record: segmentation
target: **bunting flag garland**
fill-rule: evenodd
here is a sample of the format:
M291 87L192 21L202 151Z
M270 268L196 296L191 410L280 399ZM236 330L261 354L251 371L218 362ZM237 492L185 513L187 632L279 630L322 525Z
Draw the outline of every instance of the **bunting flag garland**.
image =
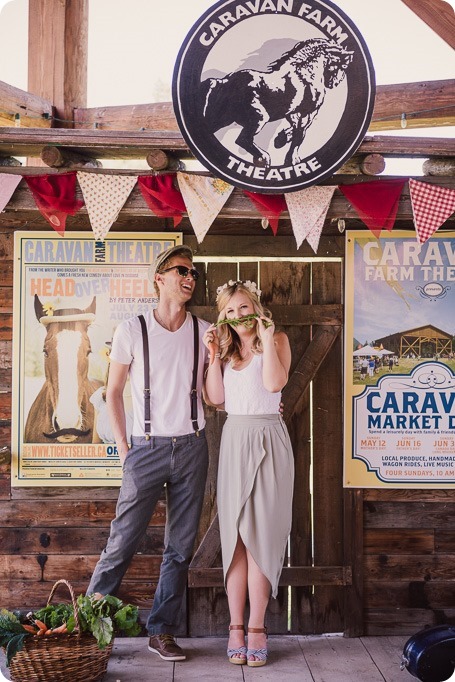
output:
M67 215L75 215L85 203L76 198L76 177L79 182L87 208L92 229L96 239L103 240L137 182L146 203L157 216L173 217L175 227L181 222L183 212L187 213L199 243L203 241L208 230L235 187L220 179L179 172L153 176L116 175L74 171L62 174L26 175L0 173L0 212L5 209L21 180L25 180L39 210L55 231L64 237ZM305 238L316 254L324 223L336 186L315 186L287 194L269 195L243 190L262 215L264 228L270 222L273 234L277 234L279 217L287 204L294 235L299 249ZM378 240L382 229L392 231L396 217L400 197L407 178L363 182L337 186L359 215ZM455 190L430 183L409 179L410 196L418 241L423 244L455 211ZM338 230L344 232L346 220L338 218ZM178 189L173 185L177 175Z
M299 249L302 243L306 239L316 254L326 215L335 190L337 186L314 186L297 192L293 192L285 195L291 221L293 231L297 245Z
M191 175L184 173L177 173L177 177L179 185L185 204L189 219L191 223L199 244L202 242L209 228L232 192L235 187L222 180L203 176Z
M418 237L418 241L422 244L426 242L431 236L452 214L455 210L455 190L442 187L410 179L409 182L410 194L415 226Z
M263 217L268 220L274 236L277 234L279 217L286 208L286 203L283 195L268 195L244 190L244 194L249 197L249 198L259 211Z
M86 205L92 229L97 240L103 240L117 217L137 181L137 176L94 174L80 171L76 174L82 191Z
M66 224L67 215L75 215L83 205L83 201L76 199L76 172L61 174L53 174L38 176L25 176L24 179L28 185L37 206L40 212L53 228L60 236L64 235Z
M138 177L138 184L144 199L153 213L160 217L172 217L174 221L174 228L182 221L182 214L186 209L181 193L173 185L176 173L153 176L142 176Z
M0 173L0 212L2 212L14 193L23 176L4 173Z
M393 228L398 208L399 199L407 178L378 180L350 185L340 185L339 189L353 206L360 218L378 239L383 228L391 232Z

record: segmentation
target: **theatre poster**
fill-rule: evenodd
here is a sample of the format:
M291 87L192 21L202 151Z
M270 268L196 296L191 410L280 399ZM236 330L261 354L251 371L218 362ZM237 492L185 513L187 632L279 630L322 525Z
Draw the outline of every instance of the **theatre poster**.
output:
M344 487L375 488L455 488L455 233L439 231L423 244L419 244L414 233L399 231L383 233L378 240L370 231L348 231L346 257L345 341L345 400Z
M148 279L148 266L157 254L168 247L182 243L181 233L154 233L151 237L135 233L109 233L103 241L97 241L91 232L68 233L63 238L54 232L15 232L13 368L12 450L12 486L118 486L121 482L121 467L106 411L104 392L108 371L111 340L116 327L124 320L147 311L157 303L153 286ZM124 392L128 423L129 417L129 381Z

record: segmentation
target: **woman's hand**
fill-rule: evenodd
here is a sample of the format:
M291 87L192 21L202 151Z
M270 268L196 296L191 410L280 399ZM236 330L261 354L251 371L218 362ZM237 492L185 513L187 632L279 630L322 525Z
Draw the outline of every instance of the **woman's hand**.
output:
M212 324L205 332L202 338L204 345L208 348L210 357L209 363L210 365L214 362L216 354L219 353L220 346L219 345L219 341L215 325Z
M257 333L263 344L269 340L273 340L275 332L275 325L272 319L263 315L258 317L257 322Z

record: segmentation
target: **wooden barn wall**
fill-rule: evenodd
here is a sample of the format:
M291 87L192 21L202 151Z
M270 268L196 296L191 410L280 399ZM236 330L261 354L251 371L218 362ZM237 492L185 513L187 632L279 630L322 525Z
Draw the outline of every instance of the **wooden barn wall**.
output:
M340 565L348 563L346 547L355 544L362 561L350 567L360 579L359 595L363 595L363 617L359 611L356 635L407 634L427 625L454 621L455 499L452 491L400 491L386 490L342 491L342 422L341 363L342 340L336 342L312 385L312 435L310 431L310 400L305 393L290 427L296 447L297 494L294 499L294 520L290 564ZM57 578L68 578L78 593L84 591L108 534L118 492L118 488L11 488L9 453L11 434L13 229L0 225L0 605L9 608L42 606ZM281 588L278 600L272 604L269 617L272 631L323 632L343 631L350 606L346 587L317 586ZM147 532L122 585L120 596L148 610L156 587L163 544L165 509L162 502L153 517ZM262 281L267 303L309 303L309 264L262 263ZM283 243L261 235L261 239L246 236L220 240L220 253L251 253L251 262L241 262L241 277L254 278L258 255L296 256ZM212 630L225 627L227 615L222 588L189 590L189 610L195 614L194 634L212 618ZM312 267L312 302L321 304L338 303L342 288L340 264L314 263ZM196 293L195 305L212 304L214 286L231 277L232 264L218 262L207 267L208 301L202 299L202 290ZM211 464L200 534L207 528L215 512L215 462ZM288 328L295 352L303 352L316 328L312 327ZM216 448L216 439L224 417L209 412L208 427L212 450ZM342 255L342 237L328 238L325 255ZM311 436L315 466L319 472L310 491L309 453ZM314 514L314 544L312 548L310 528L311 508ZM349 509L357 510L355 518L349 518Z

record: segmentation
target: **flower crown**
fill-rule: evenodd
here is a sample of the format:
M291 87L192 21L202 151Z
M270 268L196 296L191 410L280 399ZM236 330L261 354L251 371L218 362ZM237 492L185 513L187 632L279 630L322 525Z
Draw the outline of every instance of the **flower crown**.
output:
M218 287L216 291L217 293L217 301L220 296L222 292L226 289L231 286L239 285L240 284L247 289L252 293L256 295L259 300L262 292L258 288L256 283L249 280L244 281L238 280L236 281L230 280L222 285Z

